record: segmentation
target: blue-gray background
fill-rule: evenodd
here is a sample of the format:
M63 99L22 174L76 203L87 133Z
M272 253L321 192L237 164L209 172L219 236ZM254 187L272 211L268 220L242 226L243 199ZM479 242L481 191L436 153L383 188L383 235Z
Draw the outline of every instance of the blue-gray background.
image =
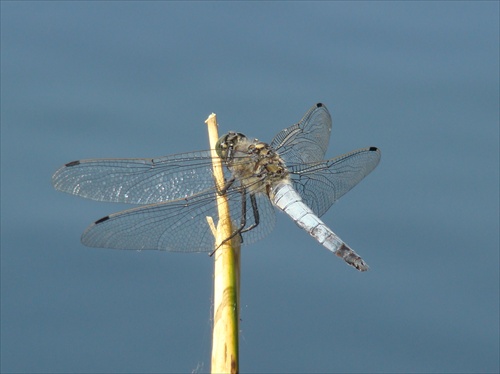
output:
M54 191L50 182L51 175L61 164L84 157L149 157L207 148L205 120L210 112L217 112L221 131L236 130L263 140L299 120L309 107L320 100L331 109L334 124L328 157L373 144L383 149L380 167L324 215L324 220L371 264L371 271L362 274L345 265L281 214L273 234L243 251L242 270L241 372L499 372L499 2L214 3L132 2L1 2L1 372L139 372L143 373L209 371L212 259L205 255L87 249L79 243L80 234L90 222L127 206L92 202Z

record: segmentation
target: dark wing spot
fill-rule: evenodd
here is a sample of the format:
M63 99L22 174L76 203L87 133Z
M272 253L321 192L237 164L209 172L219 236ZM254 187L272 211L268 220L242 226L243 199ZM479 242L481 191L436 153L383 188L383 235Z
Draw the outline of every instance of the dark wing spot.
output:
M317 103L316 105L318 108L323 107L324 104L322 103Z
M75 166L80 164L80 161L73 161L69 163L68 163L64 166L69 167Z
M96 221L95 222L96 225L108 220L110 217L108 216L106 216Z
M376 147L370 147L369 150L372 151L376 151L379 149Z

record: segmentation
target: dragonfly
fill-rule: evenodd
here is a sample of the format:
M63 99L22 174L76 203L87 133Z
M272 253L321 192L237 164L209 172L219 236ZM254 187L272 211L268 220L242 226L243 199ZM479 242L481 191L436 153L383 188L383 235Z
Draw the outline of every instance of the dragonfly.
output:
M318 103L309 110L299 122L279 132L269 144L232 131L221 137L214 148L222 162L225 183L222 189L215 184L210 150L176 154L158 158L92 159L69 162L56 171L52 177L53 185L57 190L97 201L135 204L140 206L103 217L90 225L82 234L81 241L85 246L103 248L192 252L213 252L215 239L206 217L217 217L217 195L226 194L232 220L237 224L232 236L238 235L243 244L250 244L270 233L275 223L275 208L283 212L322 245L359 271L365 271L369 268L365 261L325 224L320 218L336 201L354 187L378 165L382 152L376 147L362 148L331 159L324 159L329 142L332 125L331 115L324 104Z

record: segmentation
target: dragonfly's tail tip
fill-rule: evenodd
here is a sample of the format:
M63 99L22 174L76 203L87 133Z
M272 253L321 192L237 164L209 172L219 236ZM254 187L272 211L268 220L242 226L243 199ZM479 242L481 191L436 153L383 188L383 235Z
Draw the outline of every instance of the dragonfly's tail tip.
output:
M362 272L368 271L370 267L361 259L360 263L353 265L356 269Z
M352 266L358 270L362 272L369 270L369 267L359 255L346 245L342 243L342 246L336 251L336 255L342 258L348 265Z
M347 263L355 268L361 272L365 272L365 271L369 270L369 268L368 264L366 264L362 258L356 255L356 258L348 259L344 259Z

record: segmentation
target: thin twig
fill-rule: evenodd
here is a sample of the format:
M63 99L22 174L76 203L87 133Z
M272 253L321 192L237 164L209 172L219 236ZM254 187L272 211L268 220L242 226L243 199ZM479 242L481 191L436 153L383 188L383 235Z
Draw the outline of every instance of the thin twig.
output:
M237 373L239 369L238 346L239 297L240 259L240 250L239 235L232 240L227 241L219 247L220 243L231 236L232 230L229 208L226 196L217 194L217 203L219 219L216 231L214 270L214 318L211 373ZM208 127L210 146L212 151L213 169L216 184L219 191L224 187L224 179L221 161L214 150L218 137L216 114L212 113L206 120ZM212 217L207 217L207 221L213 232L214 226Z

